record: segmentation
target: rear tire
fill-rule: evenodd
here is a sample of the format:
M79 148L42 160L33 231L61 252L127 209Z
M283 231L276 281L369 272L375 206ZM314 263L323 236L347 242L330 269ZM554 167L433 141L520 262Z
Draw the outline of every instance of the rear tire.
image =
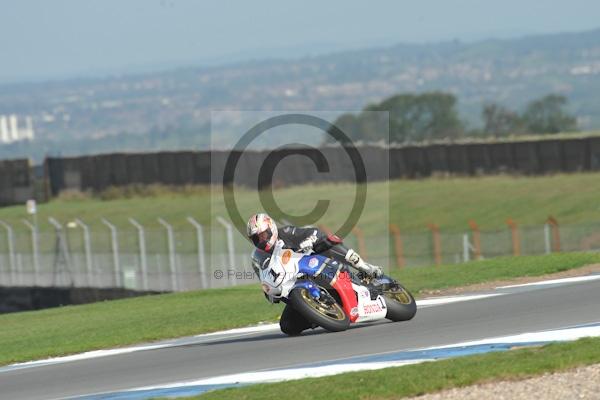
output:
M417 312L417 308L415 300L411 293L401 285L399 283L396 290L385 291L383 295L386 301L387 311L386 318L395 322L411 320Z
M281 331L286 334L290 336L297 336L301 334L301 332L309 328L311 328L311 324L298 312L294 309L291 305L287 304L284 309L279 322Z
M322 327L327 330L333 332L337 332L347 330L350 324L349 318L338 303L331 298L333 303L325 307L319 300L313 299L307 289L303 288L299 288L292 290L288 298L292 307L308 321ZM331 296L324 292L323 297Z

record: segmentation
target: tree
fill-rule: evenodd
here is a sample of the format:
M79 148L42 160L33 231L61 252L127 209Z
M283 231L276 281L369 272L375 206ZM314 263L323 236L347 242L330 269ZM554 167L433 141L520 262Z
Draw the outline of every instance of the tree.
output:
M523 115L523 120L528 131L534 133L550 134L577 130L577 125L576 118L565 111L567 100L564 96L551 94L537 100L532 101L527 107Z
M339 129L352 141L359 139L359 120L354 114L346 113L337 118L333 125L334 125ZM330 134L326 135L325 141L329 143L334 143L338 141L332 134L331 129L330 130ZM345 140L342 142L346 142Z
M446 138L453 138L463 134L464 130L463 125L459 118L456 108L456 99L454 95L440 92L431 92L420 94L403 94L394 96L384 100L380 103L367 106L359 115L345 114L338 118L336 125L341 128L354 140L365 140L370 141L387 140L387 131L388 119L382 117L381 111L387 112L389 116L389 139L395 142L418 141Z
M395 96L383 101L377 109L390 112L390 139L395 142L418 141L446 138L454 138L460 136L464 130L456 109L456 99L454 95L440 92L430 92L421 94L405 94Z
M522 120L518 114L500 105L494 103L490 103L483 106L482 117L484 121L484 134L498 138L507 136L511 134L521 133L524 129Z

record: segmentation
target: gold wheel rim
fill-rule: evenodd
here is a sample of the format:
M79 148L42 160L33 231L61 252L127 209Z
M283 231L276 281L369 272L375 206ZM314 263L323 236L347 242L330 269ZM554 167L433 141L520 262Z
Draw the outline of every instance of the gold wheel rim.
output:
M326 304L321 301L312 297L308 291L308 290L303 288L301 291L301 295L305 302L322 315L328 318L341 321L346 318L344 313L340 306L336 303L330 304Z
M406 291L404 288L397 288L394 290L385 292L386 295L392 299L402 304L411 304L412 300L410 296Z

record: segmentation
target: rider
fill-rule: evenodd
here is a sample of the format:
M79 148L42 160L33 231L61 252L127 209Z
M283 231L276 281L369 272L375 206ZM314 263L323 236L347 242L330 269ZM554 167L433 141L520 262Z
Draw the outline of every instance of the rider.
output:
M298 252L308 253L312 252L327 255L336 258L342 258L360 271L374 277L378 277L382 275L382 268L365 262L357 252L344 246L342 240L335 235L326 233L316 228L302 228L289 225L283 227L279 230L271 217L264 213L260 213L252 216L247 223L247 236L254 243L255 247L269 253L272 252L278 240L282 240L285 248Z

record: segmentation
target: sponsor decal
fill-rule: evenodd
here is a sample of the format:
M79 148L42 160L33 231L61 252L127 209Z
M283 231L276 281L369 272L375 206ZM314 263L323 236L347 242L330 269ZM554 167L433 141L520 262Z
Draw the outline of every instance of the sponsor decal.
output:
M314 257L309 260L308 265L311 268L313 268L319 265L319 260L315 257Z
M371 303L373 304L368 304L363 306L363 312L366 314L370 314L377 313L383 311L383 310L380 305L376 303Z
M285 250L282 256L282 264L285 265L290 261L292 254L291 250Z
M351 309L350 313L351 317L354 317L358 316L359 312L358 313L358 309L359 308L355 307Z

